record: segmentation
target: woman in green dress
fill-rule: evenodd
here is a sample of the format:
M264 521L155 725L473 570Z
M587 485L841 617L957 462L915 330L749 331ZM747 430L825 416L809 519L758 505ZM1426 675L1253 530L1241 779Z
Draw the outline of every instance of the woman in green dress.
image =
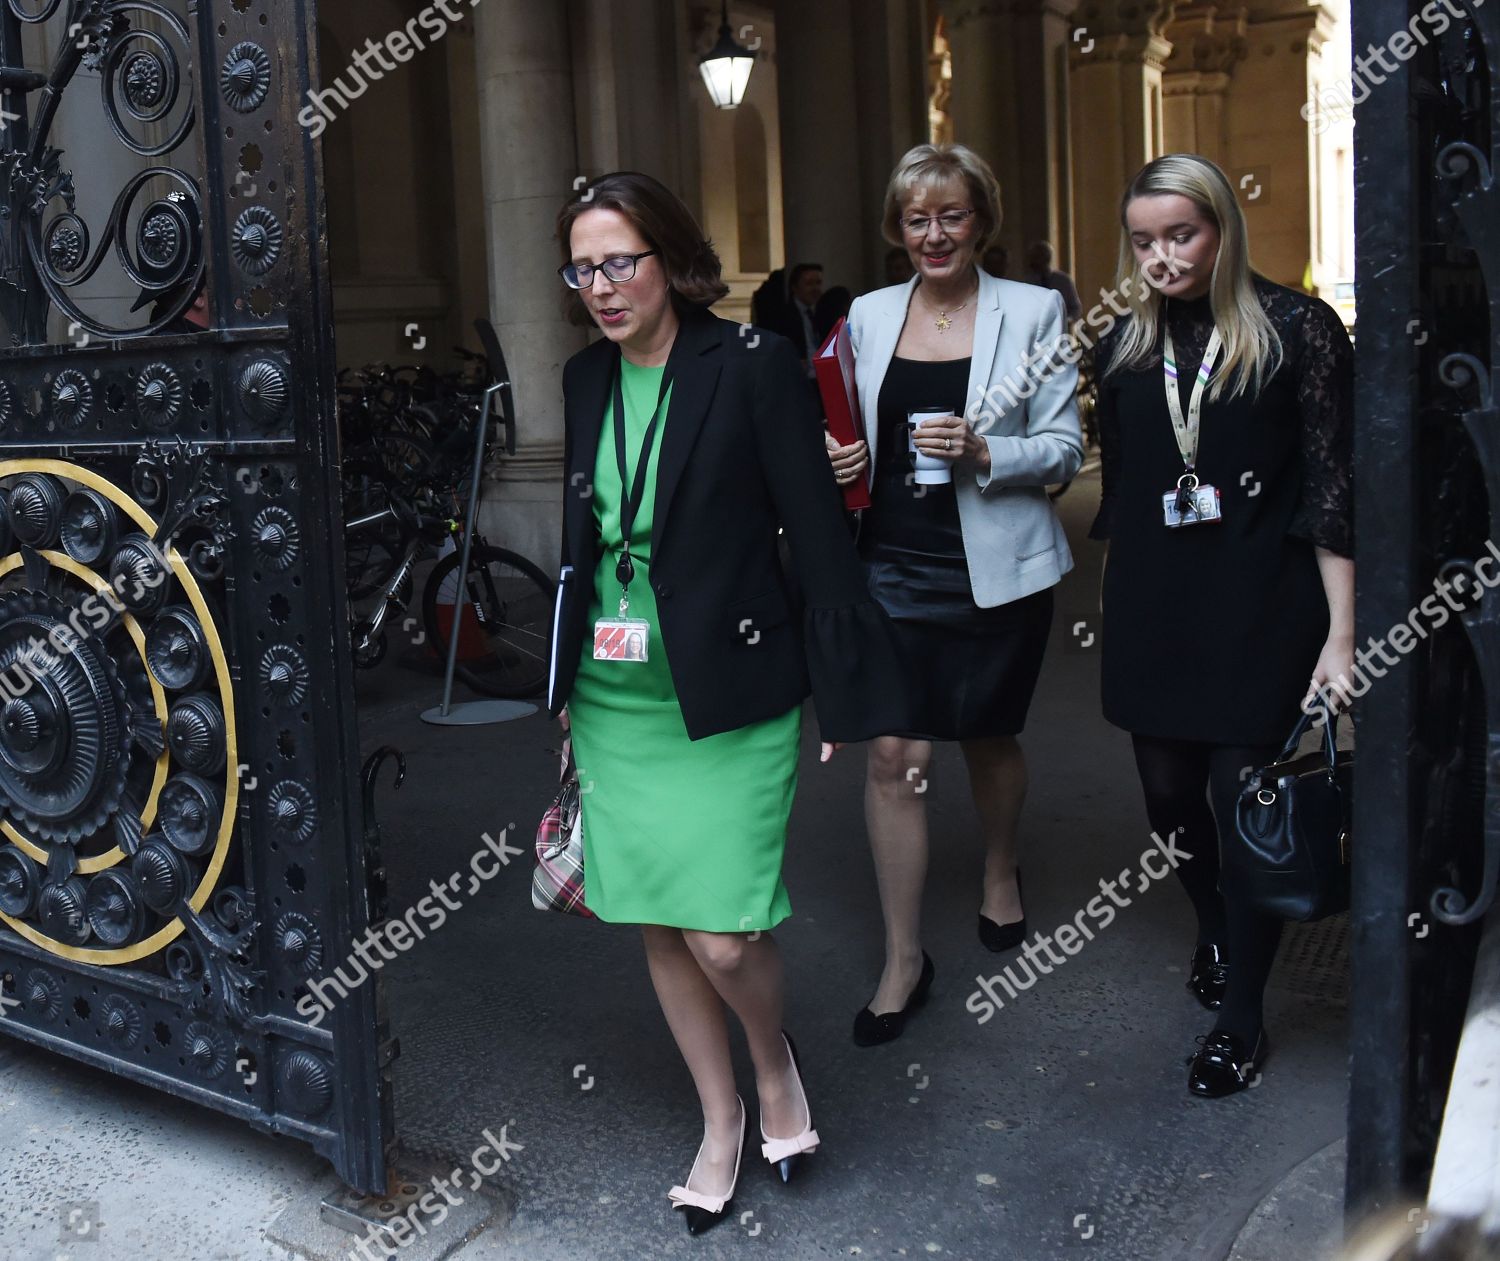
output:
M756 1076L762 1154L787 1179L799 1158L819 1145L790 1040L782 1031L782 963L772 930L792 909L781 876L787 821L796 785L803 699L815 698L826 761L840 744L893 730L902 689L889 622L868 594L824 450L821 426L790 343L772 334L715 318L706 308L727 292L713 248L678 197L649 176L619 173L603 177L570 199L558 218L558 235L576 316L604 334L564 367L566 436L563 562L555 627L550 706L570 728L582 791L585 903L602 921L641 924L652 983L701 1099L705 1135L687 1179L668 1193L695 1234L722 1219L732 1201L748 1119L733 1078L725 1008L734 1010L745 1030ZM777 551L784 530L801 594L794 600Z

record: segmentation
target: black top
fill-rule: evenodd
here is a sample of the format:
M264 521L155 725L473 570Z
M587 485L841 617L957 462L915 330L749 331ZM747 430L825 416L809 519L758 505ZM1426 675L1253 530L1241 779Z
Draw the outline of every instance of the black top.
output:
M870 506L861 527L860 545L872 594L893 618L900 620L939 623L952 629L976 632L992 630L1004 613L979 608L974 602L954 484L919 484L914 481L916 455L909 449L909 413L942 409L962 416L972 360L924 361L893 357L877 398L879 434Z
M1222 493L1222 522L1171 529L1164 525L1162 499L1183 472L1165 396L1161 351L1144 369L1109 373L1120 328L1099 346L1102 503L1089 536L1112 543L1105 573L1102 684L1105 717L1133 733L1233 744L1280 743L1289 733L1328 630L1327 607L1313 546L1352 556L1353 351L1334 309L1320 300L1255 277L1255 291L1282 344L1283 362L1258 395L1204 401L1196 472ZM1214 324L1208 297L1189 302L1166 300L1184 412Z
M909 449L908 413L946 408L955 415L963 415L971 358L948 361L922 361L893 357L878 395L877 422L880 426L870 508L865 515L860 538L948 562L964 563L964 546L953 483L920 486L914 482L915 456Z
M822 436L821 423L790 342L769 332L742 338L736 325L703 312L684 314L668 363L674 379L670 420L662 429L652 527L650 580L672 678L688 734L694 740L781 715L812 692L823 738L853 742L900 729L904 684L892 627L866 587ZM565 451L563 554L549 709L556 714L568 699L581 653L598 556L592 486L607 393L621 352L605 339L574 355L564 367ZM784 527L806 608L792 601L778 555L778 526Z

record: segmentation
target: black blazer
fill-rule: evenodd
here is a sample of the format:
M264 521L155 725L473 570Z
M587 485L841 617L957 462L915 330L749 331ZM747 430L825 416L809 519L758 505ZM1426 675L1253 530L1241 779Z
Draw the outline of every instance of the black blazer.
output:
M689 737L698 739L780 715L813 693L823 739L853 742L900 729L903 678L889 621L869 595L825 448L820 419L791 343L781 337L696 310L684 317L669 357L675 385L662 431L649 564L637 561L637 582L647 578L656 597L661 633ZM605 339L574 355L564 367L565 469L562 569L555 612L549 708L554 715L566 704L592 628L587 623L600 553L593 508L593 479L607 399L620 351ZM794 601L778 553L778 526L784 526L801 595Z

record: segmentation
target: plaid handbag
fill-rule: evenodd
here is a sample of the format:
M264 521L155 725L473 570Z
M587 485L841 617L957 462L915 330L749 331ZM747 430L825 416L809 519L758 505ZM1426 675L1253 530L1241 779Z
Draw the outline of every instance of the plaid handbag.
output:
M536 908L595 918L584 902L584 857L580 791L570 738L564 740L562 755L562 787L541 821L536 834L535 848L537 863L532 880L532 901Z

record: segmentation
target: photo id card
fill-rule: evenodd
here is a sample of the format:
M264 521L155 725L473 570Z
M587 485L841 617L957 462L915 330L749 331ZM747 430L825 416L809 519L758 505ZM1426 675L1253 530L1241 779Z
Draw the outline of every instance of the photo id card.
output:
M594 625L594 659L627 662L647 662L650 630L650 623L643 619L617 618L601 618Z
M1164 522L1167 527L1174 528L1204 523L1218 522L1222 519L1220 491L1212 485L1201 484L1189 491L1189 499L1186 511L1179 511L1178 502L1180 491L1175 489L1163 495Z

